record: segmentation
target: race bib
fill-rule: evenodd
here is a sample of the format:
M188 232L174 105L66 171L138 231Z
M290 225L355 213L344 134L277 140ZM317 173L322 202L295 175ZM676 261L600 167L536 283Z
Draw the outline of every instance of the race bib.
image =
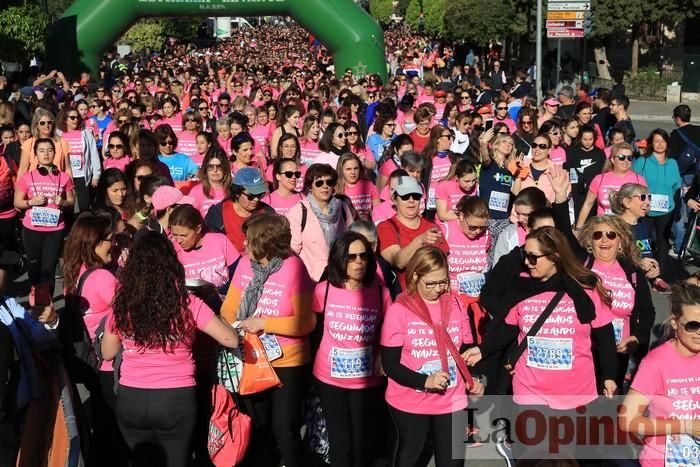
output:
M614 332L616 345L620 343L622 339L624 328L624 319L620 318L617 318L612 321Z
M573 356L573 340L570 338L547 338L533 336L535 337L528 337L528 353L527 366L547 370L569 370L572 368Z
M510 198L510 194L497 191L492 191L490 195L489 202L489 209L494 211L507 212Z
M429 361L424 364L416 371L421 374L428 375L439 371L443 371L442 368L441 362L438 358L438 360ZM449 383L448 388L456 387L457 381L457 369L455 361L452 357L448 357L448 365Z
M428 193L428 197L426 207L426 209L436 209L436 190L433 188L429 188Z
M33 207L31 210L31 225L39 227L56 227L59 222L61 212L59 209L44 207Z
M260 340L263 345L266 354L269 361L273 361L280 358L282 355L282 350L280 345L275 335L267 334L264 333L259 336Z
M70 158L71 168L74 170L81 170L82 168L82 157L79 155L71 155Z
M333 347L330 354L331 364L331 377L338 378L354 378L371 376L373 371L372 351L372 347L366 347L354 349L345 349Z
M573 184L577 184L578 182L578 170L575 168L571 168L569 171L570 179L570 183Z
M481 289L485 282L485 275L481 273L468 272L466 273L457 274L458 288L458 293L470 296L471 297L479 297L480 295Z
M700 443L690 436L685 434L666 435L665 458L665 467L687 467L700 465Z
M650 202L650 210L658 212L669 212L670 209L669 198L667 195L656 194L652 194Z

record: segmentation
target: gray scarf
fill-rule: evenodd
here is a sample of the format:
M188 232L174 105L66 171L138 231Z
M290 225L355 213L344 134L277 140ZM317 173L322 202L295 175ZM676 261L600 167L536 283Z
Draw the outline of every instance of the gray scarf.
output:
M339 219L340 210L343 209L343 205L341 201L334 197L329 200L329 210L328 214L323 213L316 200L313 196L308 196L307 199L309 202L311 209L320 222L323 232L325 240L329 248L330 248L339 231L337 224Z
M243 320L252 317L254 314L261 296L266 282L270 276L281 269L283 261L280 257L270 259L267 266L263 266L259 263L251 260L251 265L254 276L246 288L242 296L237 315L237 320Z

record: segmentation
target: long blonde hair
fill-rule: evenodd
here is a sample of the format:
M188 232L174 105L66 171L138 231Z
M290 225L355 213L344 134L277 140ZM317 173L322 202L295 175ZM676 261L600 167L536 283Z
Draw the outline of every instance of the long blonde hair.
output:
M607 224L617 234L620 239L620 248L617 254L617 258L625 260L637 265L641 259L641 254L639 248L635 245L629 224L617 216L604 215L591 217L585 224L580 232L579 239L580 244L591 252L593 240L592 238L595 226L601 224Z

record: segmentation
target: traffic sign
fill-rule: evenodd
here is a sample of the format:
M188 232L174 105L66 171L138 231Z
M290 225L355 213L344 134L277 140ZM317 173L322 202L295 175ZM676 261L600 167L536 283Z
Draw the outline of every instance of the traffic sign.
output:
M547 7L548 11L586 11L590 10L590 2L587 1L585 2L567 1L557 3L549 2Z
M584 11L548 11L546 20L583 20L585 13Z
M584 37L584 33L583 29L567 28L551 28L547 30L547 38L580 38Z
M546 26L549 30L549 28L584 28L584 20L546 20Z

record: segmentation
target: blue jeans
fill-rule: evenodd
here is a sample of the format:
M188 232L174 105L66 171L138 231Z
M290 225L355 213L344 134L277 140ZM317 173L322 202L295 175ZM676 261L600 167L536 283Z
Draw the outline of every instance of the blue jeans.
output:
M684 194L693 183L694 175L682 175L683 182L681 190L680 207L680 216L679 220L673 222L672 226L673 244L673 250L677 253L681 254L683 247L683 241L686 231L686 226L688 218L688 208L683 199Z

